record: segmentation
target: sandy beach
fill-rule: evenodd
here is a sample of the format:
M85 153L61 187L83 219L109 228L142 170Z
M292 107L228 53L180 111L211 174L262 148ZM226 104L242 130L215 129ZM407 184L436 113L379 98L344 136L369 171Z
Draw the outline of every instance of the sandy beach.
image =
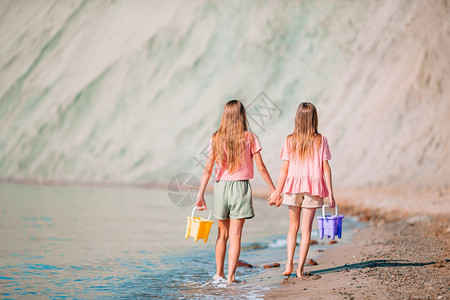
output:
M323 299L449 299L450 273L449 255L450 233L450 216L448 212L450 205L447 191L433 192L425 190L415 191L404 189L371 189L338 191L341 212L345 215L353 215L370 223L369 227L356 232L351 242L326 251L317 260L318 266L306 266L306 272L311 272L307 279L287 278L280 280L280 288L271 290L266 299L290 298ZM397 210L412 194L420 197L415 197L413 205L403 205L403 211ZM390 206L380 205L382 199L390 199Z

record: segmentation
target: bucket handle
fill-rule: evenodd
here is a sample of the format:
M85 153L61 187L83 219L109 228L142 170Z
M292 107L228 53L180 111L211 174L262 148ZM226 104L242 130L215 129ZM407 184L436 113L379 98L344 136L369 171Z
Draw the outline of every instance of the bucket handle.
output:
M198 207L194 206L191 214L191 219L194 215L194 213L197 208L198 210ZM209 213L207 221L209 221L211 216L211 211L209 211Z
M330 207L330 205L326 204L327 205L323 205L322 208L322 216L324 217L326 216L325 211L325 207ZM337 204L335 204L335 213L336 217L338 215L338 211Z

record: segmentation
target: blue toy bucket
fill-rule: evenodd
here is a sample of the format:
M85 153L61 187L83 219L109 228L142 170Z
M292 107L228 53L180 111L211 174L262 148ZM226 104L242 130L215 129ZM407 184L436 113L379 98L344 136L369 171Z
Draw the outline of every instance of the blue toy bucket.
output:
M340 239L342 235L342 223L344 216L342 215L338 215L338 209L336 204L335 209L335 216L325 214L325 207L329 207L329 205L322 205L322 216L317 217L318 221L319 229L319 235L321 240L325 236L334 240L336 235Z

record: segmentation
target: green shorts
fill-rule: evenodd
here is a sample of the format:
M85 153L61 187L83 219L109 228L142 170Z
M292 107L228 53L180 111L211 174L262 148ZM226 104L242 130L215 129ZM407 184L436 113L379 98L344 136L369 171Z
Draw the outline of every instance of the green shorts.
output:
M252 192L250 184L248 180L243 180L239 181L214 181L214 212L216 219L220 220L235 219L243 219L241 218L249 219L255 217L254 213L252 199Z

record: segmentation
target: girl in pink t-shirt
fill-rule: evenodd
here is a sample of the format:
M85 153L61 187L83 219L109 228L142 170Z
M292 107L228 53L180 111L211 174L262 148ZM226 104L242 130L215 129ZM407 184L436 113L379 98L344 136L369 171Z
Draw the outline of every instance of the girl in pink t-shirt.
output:
M287 257L286 268L282 275L289 276L293 270L293 260L300 221L300 214L302 211L301 238L297 277L304 278L304 265L310 245L311 235L311 229L316 209L322 206L324 197L328 197L332 208L335 204L332 185L331 171L328 161L331 157L327 139L317 132L318 120L317 111L313 104L306 102L300 104L296 112L294 132L287 137L282 148L280 157L283 161L276 190L270 195L269 204L278 206L284 204L289 206L290 223L287 238Z
M208 159L203 172L200 188L195 206L202 210L207 208L204 198L205 189L211 175L215 163L216 165L214 192L214 214L218 221L218 234L215 251L216 257L216 271L215 280L225 278L224 269L224 263L228 238L230 241L228 256L228 274L227 279L229 283L238 282L235 278L235 273L240 253L242 231L245 220L254 217L252 201L252 193L249 180L253 178L253 160L255 161L259 172L272 192L275 191L275 187L261 157L261 147L257 137L250 132L243 104L237 100L232 100L225 105L219 129L212 135Z

